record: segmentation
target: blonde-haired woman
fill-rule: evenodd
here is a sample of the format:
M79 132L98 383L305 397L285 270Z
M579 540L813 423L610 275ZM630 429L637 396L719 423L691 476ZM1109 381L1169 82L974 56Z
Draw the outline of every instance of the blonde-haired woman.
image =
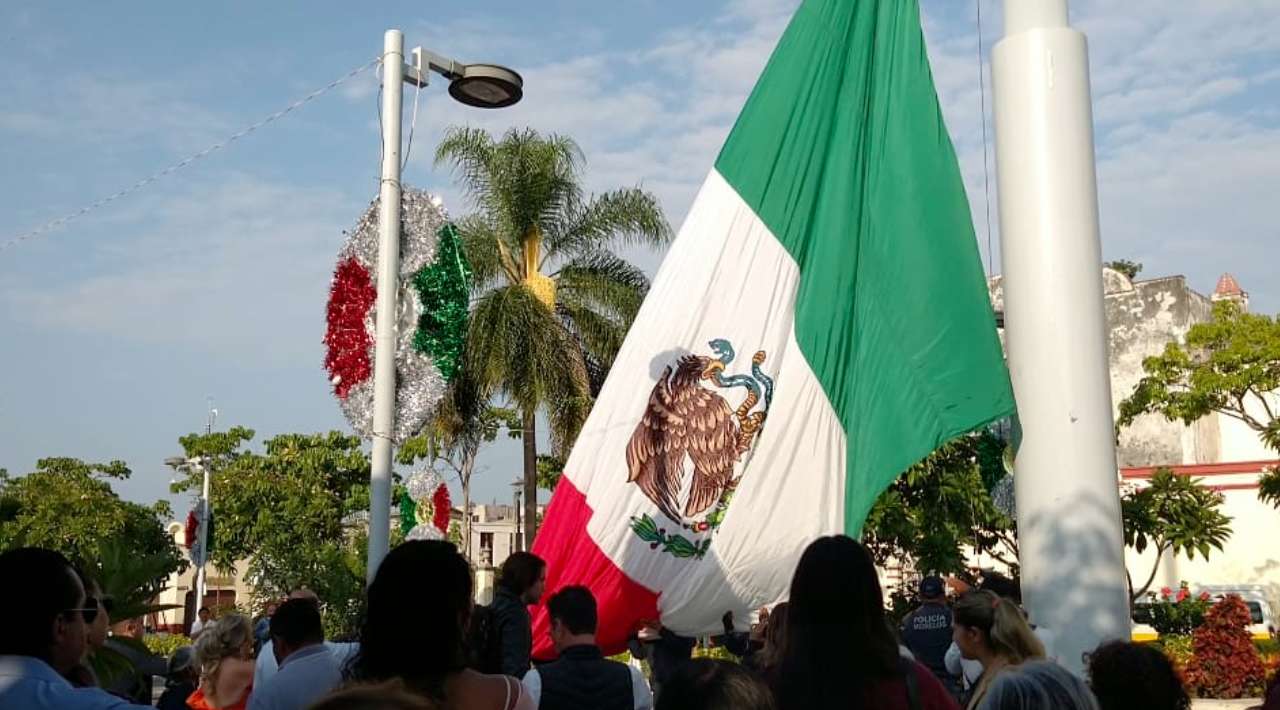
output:
M1044 659L1045 647L1035 635L1016 604L989 591L974 591L963 595L953 606L953 638L963 657L981 662L983 671L975 685L966 710L978 707L995 677L1005 669L1031 659Z
M187 703L192 710L244 710L252 687L254 664L252 627L248 618L239 614L229 614L218 619L204 630L195 644L194 655L200 674L200 682L196 691L188 698Z

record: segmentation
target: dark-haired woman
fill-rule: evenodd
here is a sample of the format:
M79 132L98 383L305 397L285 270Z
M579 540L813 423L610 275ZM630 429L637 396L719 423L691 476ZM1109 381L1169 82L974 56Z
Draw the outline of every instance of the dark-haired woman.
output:
M817 539L804 552L792 580L786 626L785 640L774 678L775 693L779 710L797 710L815 708L872 708L888 710L955 710L958 706L928 668L900 656L896 639L885 615L882 593L873 561L863 545L844 535Z
M464 635L472 610L472 575L468 564L451 543L441 541L409 541L392 550L382 562L367 593L367 609L360 636L360 649L347 670L351 680L364 684L399 680L407 689L428 698L446 710L536 710L532 698L523 692L520 682L508 676L482 674L467 668Z

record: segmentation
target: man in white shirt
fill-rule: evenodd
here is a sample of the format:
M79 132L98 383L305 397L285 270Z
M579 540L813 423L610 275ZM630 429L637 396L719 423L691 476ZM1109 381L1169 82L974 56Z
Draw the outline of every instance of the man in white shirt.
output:
M208 607L201 607L198 611L198 619L192 623L190 636L194 641L200 634L211 622L211 613Z
M265 644L260 650L256 661L254 679L255 686L260 686L276 674L279 666L271 644ZM324 646L332 654L340 669L345 669L346 665L358 650L358 643L349 643L324 641ZM303 588L294 591L289 596L290 600L299 599L309 601L319 610L320 601L315 592L309 589Z
M292 599L280 606L271 618L269 632L271 641L270 649L280 664L278 672L264 682L257 680L248 704L248 710L302 710L343 682L342 671L336 658L324 647L322 622L318 608L308 599Z
M599 710L652 710L653 699L643 674L631 666L604 658L595 640L597 624L597 605L589 589L570 585L548 599L547 607L551 622L550 634L559 656L557 660L530 671L521 679L525 689L538 704L539 710L573 710L590 707Z

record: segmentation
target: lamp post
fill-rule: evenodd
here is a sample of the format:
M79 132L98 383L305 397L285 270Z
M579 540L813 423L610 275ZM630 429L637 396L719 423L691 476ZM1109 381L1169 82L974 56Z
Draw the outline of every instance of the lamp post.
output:
M197 535L201 553L198 567L196 584L197 600L197 608L203 604L206 588L206 563L209 555L208 538L210 483L209 473L202 457L170 457L165 459L165 464L176 470L196 471L202 475L201 509ZM212 398L208 398L208 414L206 424L206 436L210 435L219 410L214 408Z
M208 557L208 543L207 536L208 528L210 484L209 473L202 457L171 457L165 459L165 464L177 470L199 472L202 476L202 491L200 501L200 513L197 531L197 541L200 551L199 560L192 560L197 562L196 599L197 608L202 605L206 591L206 574L205 567Z
M1087 45L1083 34L1068 25L1067 0L1005 0L1005 37L993 48L992 71L1007 353L1023 436L1015 463L1015 486L1022 592L1032 622L1057 634L1056 649L1065 667L1080 672L1084 653L1105 639L1129 637L1128 606L1105 325Z
M382 161L380 187L378 269L375 334L374 397L370 502L370 520L367 577L370 583L389 547L391 490L392 437L394 430L396 381L395 360L395 342L400 246L402 93L405 81L420 87L427 86L432 71L450 80L449 93L454 99L467 105L483 108L502 108L518 102L523 96L523 81L519 74L501 66L486 64L463 64L420 47L412 50L412 65L405 62L403 33L397 29L385 32L382 60Z

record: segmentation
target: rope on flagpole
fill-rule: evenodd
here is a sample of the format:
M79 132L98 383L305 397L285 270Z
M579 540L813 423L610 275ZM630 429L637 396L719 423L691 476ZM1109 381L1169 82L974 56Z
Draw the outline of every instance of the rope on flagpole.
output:
M989 181L987 116L985 96L985 84L983 66L983 42L981 5L983 0L975 0L977 11L978 69L980 96L981 131L983 144L983 169L987 248L988 276L994 276L993 255L993 246L991 222L991 206Z
M197 161L221 149L292 112L361 73L379 64L382 57L378 57L356 68L276 112L222 140L129 186L70 213L50 221L32 230L18 234L0 243L0 252L52 230L128 195Z

